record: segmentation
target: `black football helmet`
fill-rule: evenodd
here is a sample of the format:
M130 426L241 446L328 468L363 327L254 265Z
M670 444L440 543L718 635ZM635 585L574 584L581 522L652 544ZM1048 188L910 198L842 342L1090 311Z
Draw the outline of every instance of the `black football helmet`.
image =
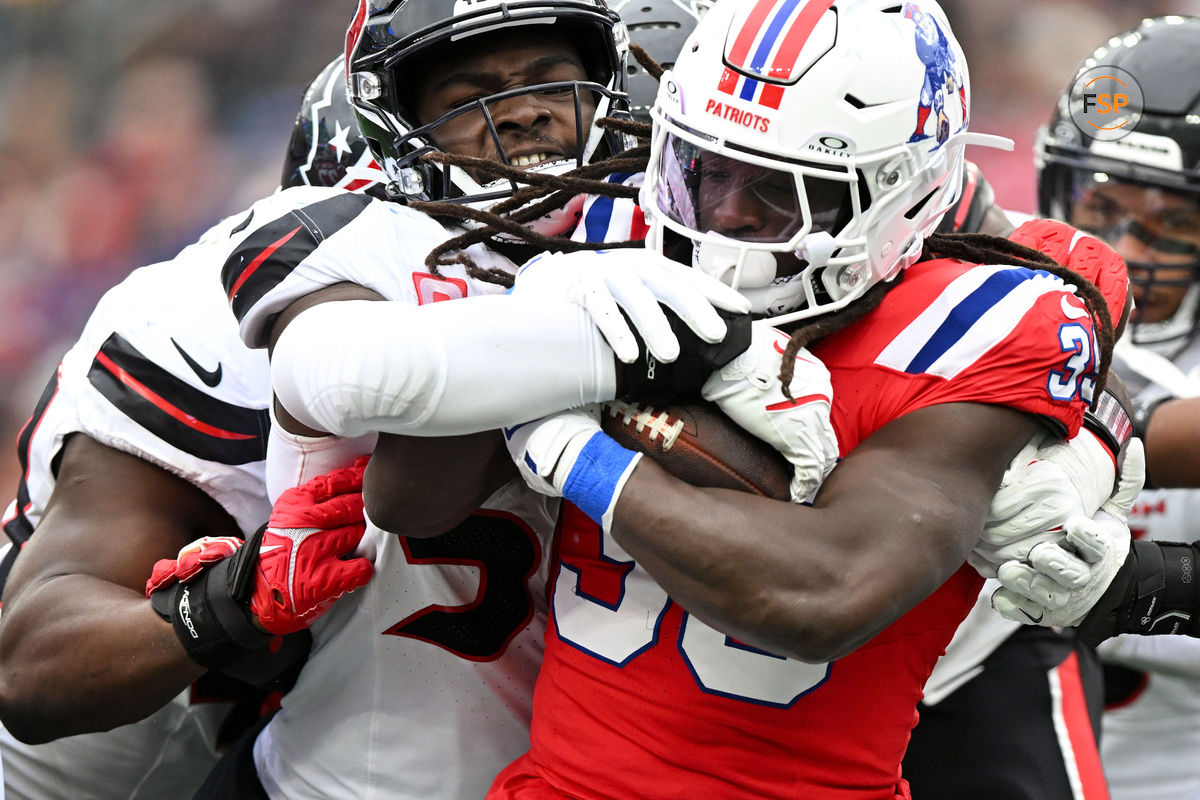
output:
M686 41L703 13L712 2L704 0L619 0L611 5L628 27L630 41L639 45L664 69L671 69ZM658 93L658 81L643 69L634 59L630 59L627 70L627 78L630 112L637 121L651 123L650 112Z
M1143 112L1130 133L1115 141L1100 141L1086 134L1073 122L1069 105L1071 83L1060 97L1052 121L1039 132L1036 153L1040 213L1085 229L1113 245L1121 235L1134 235L1152 249L1175 255L1195 255L1191 263L1169 265L1127 260L1133 282L1142 285L1191 285L1173 317L1156 323L1137 323L1136 310L1129 331L1133 343L1150 346L1168 357L1179 350L1194 327L1200 307L1200 250L1187 242L1170 238L1169 231L1156 234L1128 215L1117 213L1102 222L1079 219L1074 210L1078 201L1099 184L1126 183L1157 189L1200 203L1200 17L1166 16L1143 20L1136 28L1116 34L1090 54L1080 65L1072 81L1086 71L1105 66L1117 67L1134 76L1143 95ZM1193 273L1185 280L1167 280L1155 274L1166 268L1178 273L1181 267Z
M367 144L389 179L388 192L394 196L414 200L444 200L485 205L512 194L519 187L507 179L482 184L462 169L424 162L420 156L437 149L431 138L439 127L459 114L482 112L497 144L500 140L487 108L489 103L512 95L551 90L574 90L577 110L583 93L590 92L596 101L596 117L628 115L625 79L628 45L626 27L603 0L378 0L359 0L357 12L346 34L348 94ZM553 25L567 30L570 40L578 46L590 79L562 85L546 84L493 94L456 109L430 123L421 126L404 100L413 83L425 78L410 67L415 60L451 43L478 47L471 39L494 31L530 25ZM626 138L583 123L575 158L531 168L539 172L560 173L589 163L594 156L619 152L630 144Z
M387 199L383 188L386 177L375 161L359 131L357 121L346 96L344 56L340 55L325 66L305 91L285 157L281 182L283 188L298 186L319 186L343 188Z

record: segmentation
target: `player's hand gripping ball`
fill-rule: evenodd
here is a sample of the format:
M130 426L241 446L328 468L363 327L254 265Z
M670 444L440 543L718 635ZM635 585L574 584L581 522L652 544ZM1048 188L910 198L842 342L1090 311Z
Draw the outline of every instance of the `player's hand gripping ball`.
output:
M733 489L787 501L794 468L786 458L767 443L753 436L734 423L713 403L702 401L672 405L661 408L613 400L603 405L601 424L603 430L621 445L642 453L676 477L694 486Z

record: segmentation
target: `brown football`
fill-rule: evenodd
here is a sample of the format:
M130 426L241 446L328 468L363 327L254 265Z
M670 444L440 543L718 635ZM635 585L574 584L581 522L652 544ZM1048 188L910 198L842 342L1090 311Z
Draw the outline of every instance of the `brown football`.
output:
M624 447L643 453L676 477L694 486L733 489L788 501L793 467L781 454L768 444L746 432L721 412L715 404L699 401L657 408L649 405L620 401L604 403L601 423L604 431Z

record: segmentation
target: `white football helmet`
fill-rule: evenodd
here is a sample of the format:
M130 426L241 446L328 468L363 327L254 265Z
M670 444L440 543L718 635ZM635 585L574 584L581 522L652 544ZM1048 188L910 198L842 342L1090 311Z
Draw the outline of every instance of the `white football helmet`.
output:
M940 8L933 0L717 0L689 39L673 70L664 75L652 115L656 127L641 201L650 226L649 245L662 248L667 229L692 240L694 265L726 281L751 299L755 312L780 323L841 309L880 281L890 280L920 257L924 240L958 199L963 171L963 147L969 140L1011 148L1011 141L967 133L970 94L966 60Z

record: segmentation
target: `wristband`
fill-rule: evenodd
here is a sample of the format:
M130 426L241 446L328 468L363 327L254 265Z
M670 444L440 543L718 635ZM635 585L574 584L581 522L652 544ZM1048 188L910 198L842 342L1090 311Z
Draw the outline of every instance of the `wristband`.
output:
M311 633L303 631L280 637L259 629L252 621L248 606L259 547L266 528L264 524L230 557L212 566L187 583L176 583L150 595L151 607L164 619L170 622L189 657L201 666L220 671L257 686L274 686L307 658L311 643Z
M1134 435L1144 440L1146 435L1150 418L1160 405L1167 401L1176 398L1166 395L1149 401L1135 402L1131 420Z
M1078 626L1079 641L1092 646L1119 634L1159 635L1180 634L1200 637L1200 581L1196 580L1196 571L1200 558L1196 545L1176 542L1133 541L1125 562L1105 593Z
M607 515L625 481L642 455L622 446L601 431L591 436L577 457L563 486L563 497L575 505L596 523L605 524Z
M170 622L189 657L201 665L211 669L221 669L246 652L268 646L274 635L260 630L251 622L244 603L235 597L230 590L235 569L233 556L214 565L188 583L175 583L163 590L152 593L150 598L152 606L159 615Z
M1095 434L1100 441L1104 443L1114 457L1114 461L1118 461L1125 446L1134 433L1135 424L1130 415L1115 395L1104 389L1096 400L1094 408L1084 411L1083 426Z

